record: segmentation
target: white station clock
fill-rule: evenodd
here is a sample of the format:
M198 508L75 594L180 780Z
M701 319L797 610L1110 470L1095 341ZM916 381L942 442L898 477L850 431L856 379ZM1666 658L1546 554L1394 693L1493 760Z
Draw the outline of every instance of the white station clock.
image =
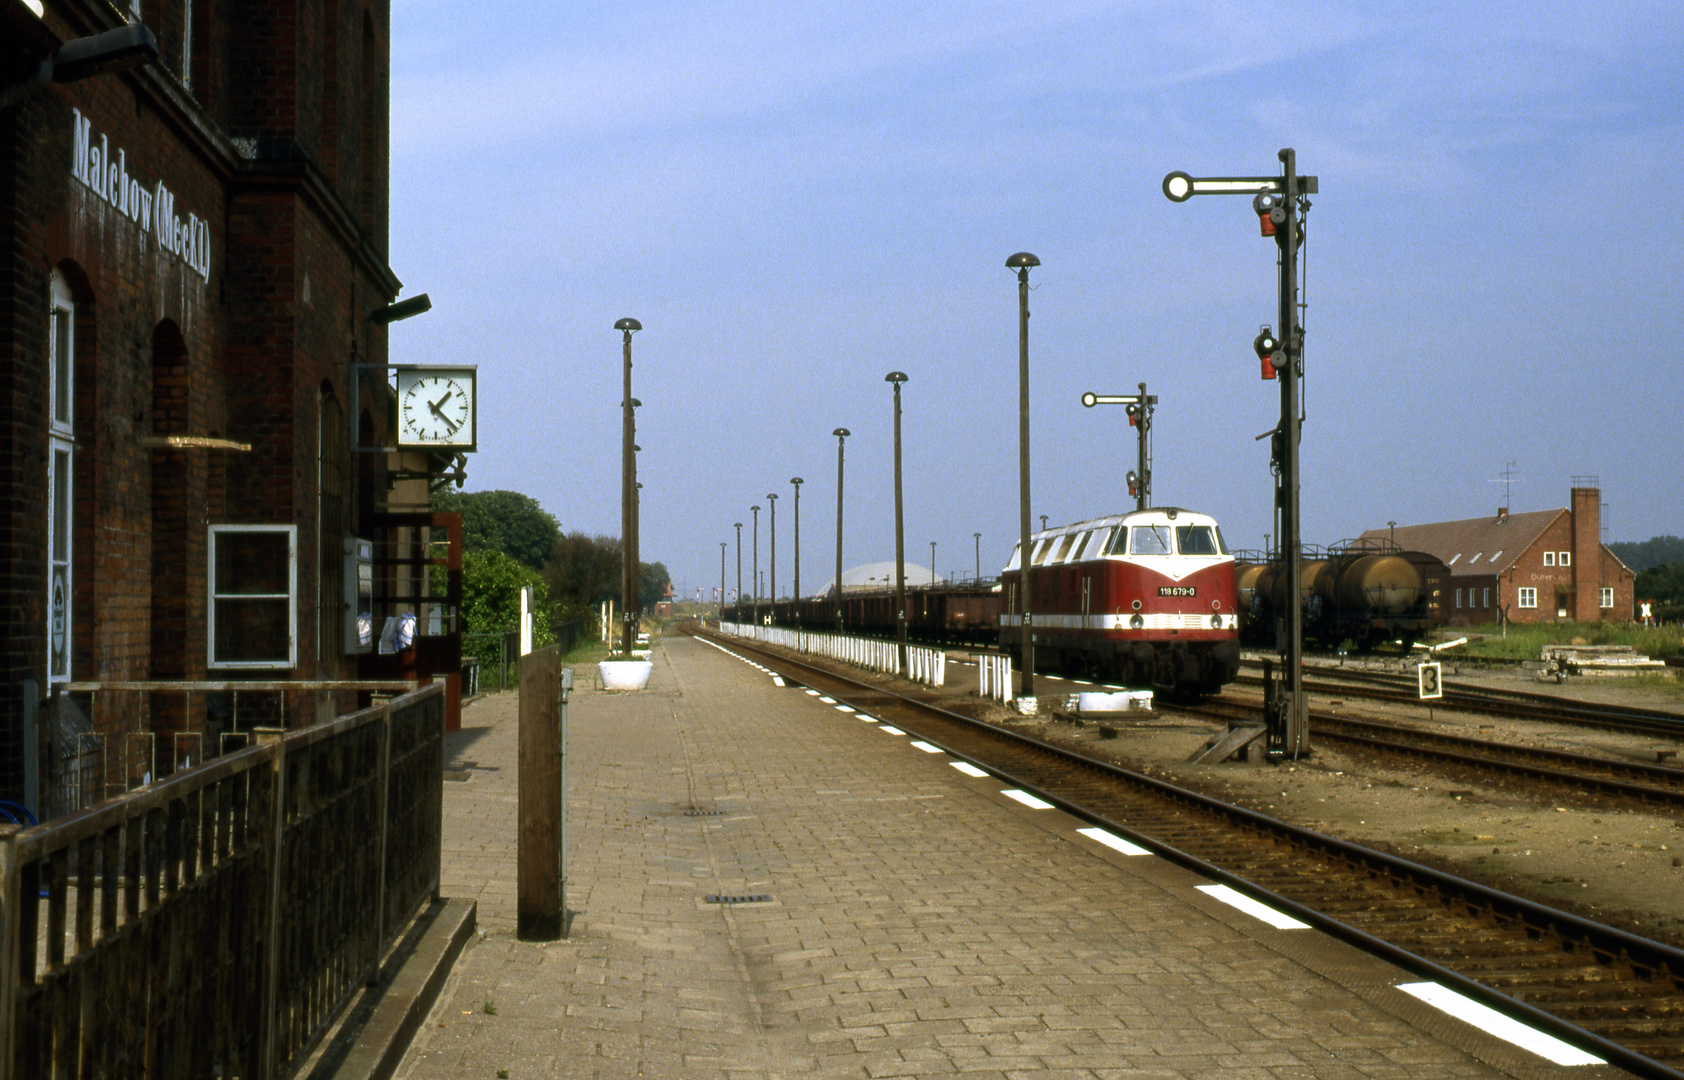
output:
M397 408L397 446L401 448L431 448L473 449L476 445L476 368L400 367L396 369Z

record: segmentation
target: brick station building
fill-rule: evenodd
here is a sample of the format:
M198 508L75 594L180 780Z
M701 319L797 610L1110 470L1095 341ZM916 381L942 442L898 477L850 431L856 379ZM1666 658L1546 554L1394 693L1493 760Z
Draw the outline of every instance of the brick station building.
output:
M0 0L0 276L0 672L0 799L25 796L52 693L65 685L147 680L344 680L399 675L400 661L366 642L370 610L356 623L356 554L390 550L410 536L387 512L426 505L427 483L462 459L357 452L388 444L392 395L382 368L387 361L386 323L401 284L388 265L388 0L377 0ZM70 695L107 755L125 754L118 785L170 768L183 746L214 754L220 733L255 722L307 723L358 705L356 693L229 694L140 692ZM27 89L33 65L64 43L141 22L156 35L157 59L129 70ZM415 568L385 566L363 592L401 593Z
M1465 626L1507 619L1519 623L1629 621L1633 616L1634 573L1600 541L1600 494L1594 478L1575 478L1567 508L1511 514L1505 507L1490 517L1367 530L1361 538L1435 555L1449 567L1451 576L1444 602L1450 626Z

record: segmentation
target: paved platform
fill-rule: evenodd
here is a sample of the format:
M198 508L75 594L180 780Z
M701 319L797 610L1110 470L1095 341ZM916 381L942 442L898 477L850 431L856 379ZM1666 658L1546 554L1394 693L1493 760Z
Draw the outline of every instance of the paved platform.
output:
M1086 823L1014 802L996 779L963 776L947 758L790 687L703 642L679 637L658 644L650 690L632 695L576 691L569 723L569 907L577 912L569 940L539 945L515 939L516 696L495 694L468 707L452 750L467 779L447 784L443 894L478 900L480 925L398 1073L408 1077L720 1078L949 1076L1004 1077L1600 1077L1623 1075L1605 1066L1561 1067L1451 1018L1397 988L1411 976L1310 929L1277 929L1198 890L1206 881L1157 857L1124 855L1075 831ZM710 905L708 895L768 895L758 904Z

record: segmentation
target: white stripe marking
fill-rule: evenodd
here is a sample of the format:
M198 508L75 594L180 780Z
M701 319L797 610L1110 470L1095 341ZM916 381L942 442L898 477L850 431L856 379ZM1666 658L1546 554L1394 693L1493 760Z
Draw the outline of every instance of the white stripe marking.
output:
M1007 789L1002 791L1003 794L1033 809L1050 809L1054 808L1052 804L1019 789Z
M839 704L834 707L839 711L845 713L853 713L857 711L849 706Z
M1248 896L1238 892L1225 884L1199 886L1198 890L1217 900L1248 914L1279 929L1310 929L1308 924L1277 911Z
M867 723L877 723L878 719L865 714L856 714L856 718Z
M820 701L824 703L833 705L836 704L835 699L825 696L821 696Z
M913 741L910 745L922 751L929 753L943 753L941 748L920 740L918 741Z
M819 696L819 692L810 688L806 688L804 691L807 695L816 697Z
M1078 833L1121 853L1130 856L1152 855L1150 850L1139 846L1102 828L1094 827L1077 829Z
M879 727L880 731L893 735L904 735L905 732L888 724L884 724Z
M979 768L968 762L962 761L949 762L949 764L957 770L965 774L974 778L983 778L989 775L986 771Z
M782 677L774 674L773 679L774 684L779 687L784 687L786 684Z
M1568 1066L1606 1064L1603 1060L1565 1042L1502 1014L1449 988L1433 982L1399 984L1399 989L1491 1035L1534 1053L1558 1065Z

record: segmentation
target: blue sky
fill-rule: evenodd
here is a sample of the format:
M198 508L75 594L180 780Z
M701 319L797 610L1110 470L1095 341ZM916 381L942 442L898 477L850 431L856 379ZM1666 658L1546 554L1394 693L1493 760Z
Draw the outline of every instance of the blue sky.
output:
M534 496L570 531L619 531L620 316L634 316L644 558L665 562L682 590L718 585L719 543L778 491L779 591L789 588L791 476L801 475L803 590L827 581L834 561L836 426L848 426L845 562L893 558L891 370L903 370L907 558L969 575L978 531L985 574L999 569L1017 532L1017 294L1007 255L1031 251L1032 510L1056 523L1120 511L1135 448L1121 408L1081 408L1082 391L1157 393L1153 501L1216 514L1233 546L1257 547L1272 527L1266 432L1278 418L1277 384L1260 381L1250 340L1276 313L1275 258L1245 197L1165 200L1163 174L1274 174L1284 146L1321 185L1307 222L1304 538L1326 544L1378 525L1480 516L1499 506L1510 461L1515 511L1566 506L1572 477L1598 477L1608 541L1684 532L1684 472L1678 465L1684 265L1684 8L1666 3L1536 4L1523 20L1484 5L1043 3L1039 4L488 3L463 21L459 4L396 0L392 14L392 267L434 310L391 329L394 362L479 364L481 450L469 461L469 490L508 488Z

